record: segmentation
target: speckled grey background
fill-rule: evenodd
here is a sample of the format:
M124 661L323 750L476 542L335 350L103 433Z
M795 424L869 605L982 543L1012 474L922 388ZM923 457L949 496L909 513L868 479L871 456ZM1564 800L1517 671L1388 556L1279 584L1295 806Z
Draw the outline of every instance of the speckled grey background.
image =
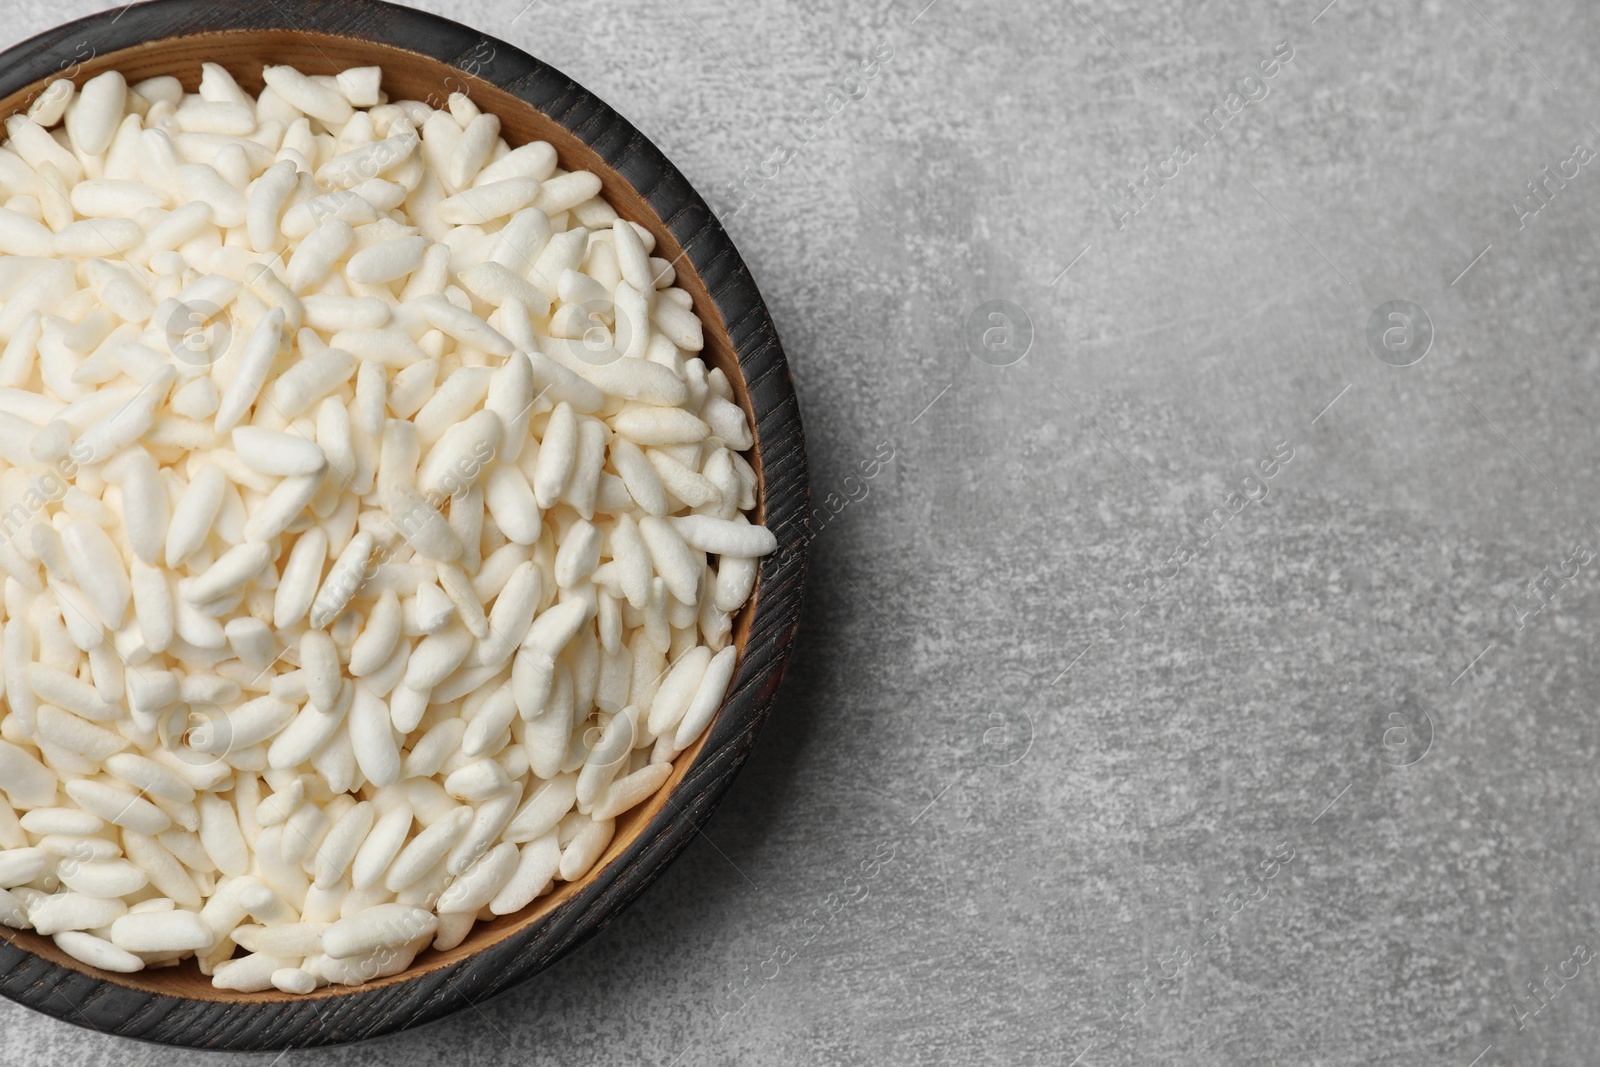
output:
M1581 0L1334 0L1078 0L734 3L730 0L462 0L427 4L541 56L588 85L651 136L722 209L777 318L801 393L819 502L838 510L816 540L808 615L778 710L727 802L672 870L593 943L521 990L433 1027L363 1046L282 1056L298 1065L931 1063L1561 1065L1591 1061L1600 1032L1597 592L1596 284L1600 281L1600 127L1600 10ZM0 1002L0 1061L74 1066L223 1063L90 1034ZM8 41L105 5L78 0L7 3ZM727 182L768 169L737 213ZM815 107L831 117L804 144L792 125ZM1422 308L1397 321L1374 310L1399 299ZM1147 180L1138 212L1115 189ZM991 299L1022 309L990 320Z

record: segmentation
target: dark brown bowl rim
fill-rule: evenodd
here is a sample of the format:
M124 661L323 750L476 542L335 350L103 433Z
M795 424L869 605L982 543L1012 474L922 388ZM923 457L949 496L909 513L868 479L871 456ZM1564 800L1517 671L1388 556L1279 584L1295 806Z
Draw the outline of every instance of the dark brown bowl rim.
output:
M158 39L228 31L286 30L337 35L410 51L461 70L467 56L476 75L526 102L578 137L638 191L677 239L725 323L747 385L761 461L766 522L778 538L779 551L762 562L747 644L727 699L699 753L663 807L620 855L578 892L541 919L462 960L397 982L310 1000L247 1002L202 1000L136 989L58 965L0 937L0 994L47 1015L104 1033L196 1049L255 1051L317 1047L363 1040L425 1024L492 997L529 978L586 941L639 894L696 835L742 766L774 701L797 626L806 577L809 512L807 465L797 400L774 324L745 263L706 202L658 148L600 99L559 71L500 40L442 17L378 0L312 0L248 3L231 0L155 0L78 19L0 52L0 99L83 58L85 44L100 56ZM493 58L482 61L486 41Z

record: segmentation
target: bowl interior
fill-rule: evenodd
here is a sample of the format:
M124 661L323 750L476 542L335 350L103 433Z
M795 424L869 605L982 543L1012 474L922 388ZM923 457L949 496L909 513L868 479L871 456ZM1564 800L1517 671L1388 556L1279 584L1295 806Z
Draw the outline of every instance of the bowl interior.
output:
M759 440L747 457L761 476L759 430L729 330L701 279L668 228L640 194L583 141L542 112L505 90L428 56L387 45L332 34L284 30L245 30L200 33L155 41L93 57L59 75L41 79L0 100L0 118L17 113L57 76L69 76L78 84L108 69L120 70L130 83L160 75L175 75L189 92L197 88L202 62L214 62L226 68L248 92L260 91L263 64L290 64L309 74L333 74L349 67L375 65L383 67L383 88L390 99L420 99L441 107L451 92L465 92L482 111L501 119L501 134L512 147L534 140L546 140L557 150L561 168L590 170L602 178L603 194L621 216L648 228L657 240L655 255L673 262L678 286L687 290L705 327L704 361L725 372ZM401 982L461 960L541 920L573 896L624 850L668 801L716 723L677 758L673 774L657 795L619 818L613 843L592 871L577 883L563 883L519 913L480 923L460 946L447 952L426 951L405 972L360 987L368 990ZM216 990L193 963L127 975L99 972L60 952L49 938L27 932L8 932L15 943L63 967L144 991L208 1001L267 1001L302 999L275 991L247 994ZM734 620L733 641L743 655L755 606L754 596ZM348 987L327 987L309 996L339 996ZM765 514L764 477L758 495L758 519Z

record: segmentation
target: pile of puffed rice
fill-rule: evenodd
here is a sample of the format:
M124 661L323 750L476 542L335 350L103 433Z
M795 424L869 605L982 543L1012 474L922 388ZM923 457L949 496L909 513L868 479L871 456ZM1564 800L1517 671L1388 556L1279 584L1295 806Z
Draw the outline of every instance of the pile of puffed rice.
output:
M550 144L507 146L497 120L457 93L444 109L386 98L375 66L324 77L268 65L258 97L209 63L194 94L170 76L128 85L119 73L54 83L8 122L0 160L0 608L0 925L35 930L87 965L125 973L193 958L219 989L301 992L398 973L424 948L459 945L477 920L518 912L559 882L581 879L609 847L617 817L656 793L720 708L736 663L729 628L776 539L745 516L758 504L750 428L725 374L701 361L702 325L647 229L616 217L594 173L562 171Z

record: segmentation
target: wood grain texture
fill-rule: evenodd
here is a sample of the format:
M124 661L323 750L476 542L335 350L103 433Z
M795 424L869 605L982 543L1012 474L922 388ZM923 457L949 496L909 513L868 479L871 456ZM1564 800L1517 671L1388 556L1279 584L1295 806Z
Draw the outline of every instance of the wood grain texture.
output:
M310 1047L364 1039L436 1020L525 980L591 937L646 887L702 826L743 763L773 703L797 625L805 581L809 517L806 456L795 394L776 331L747 267L702 198L658 149L604 103L561 73L509 45L450 21L376 0L312 0L291 5L270 0L160 0L76 21L0 53L0 115L13 114L56 76L81 81L114 67L134 79L172 73L193 89L204 61L221 63L248 89L259 90L262 63L290 63L310 73L333 73L346 66L380 64L390 96L441 101L452 91L466 91L482 109L500 116L507 141L549 140L568 169L589 169L601 175L605 194L622 215L650 228L706 324L706 360L725 370L750 418L757 442L749 458L761 477L760 515L777 537L780 549L762 563L755 596L735 622L740 664L724 705L703 740L680 755L672 778L657 797L619 819L616 839L594 872L518 913L478 926L462 946L447 953L426 952L407 972L354 989L326 989L304 998L279 993L235 994L215 990L192 964L134 975L105 975L67 958L45 937L0 929L0 994L75 1024L143 1040L208 1049L263 1050Z

